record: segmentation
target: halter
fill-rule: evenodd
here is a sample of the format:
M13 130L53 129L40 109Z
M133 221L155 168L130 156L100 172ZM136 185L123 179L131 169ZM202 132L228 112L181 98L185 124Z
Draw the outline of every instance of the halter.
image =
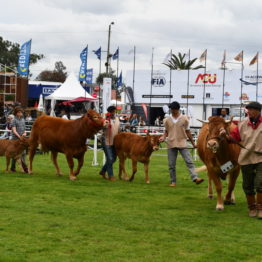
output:
M95 127L100 127L100 125L96 123L93 119L87 116L88 121L90 124L91 125ZM105 121L103 118L103 123Z

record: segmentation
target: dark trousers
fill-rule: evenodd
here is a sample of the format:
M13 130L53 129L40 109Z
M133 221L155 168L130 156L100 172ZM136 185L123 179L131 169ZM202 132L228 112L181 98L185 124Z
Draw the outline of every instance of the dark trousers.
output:
M248 195L255 195L257 191L257 193L262 193L262 162L259 163L246 165L241 166L242 175L243 179L243 183L242 185L244 192Z

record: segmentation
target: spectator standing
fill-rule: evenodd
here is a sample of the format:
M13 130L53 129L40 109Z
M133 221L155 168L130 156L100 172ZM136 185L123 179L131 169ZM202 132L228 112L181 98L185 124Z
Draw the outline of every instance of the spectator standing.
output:
M170 104L169 108L171 109L171 115L166 119L164 123L165 129L165 133L160 139L160 141L164 141L167 137L168 153L168 157L170 180L171 178L170 186L175 188L176 184L176 163L178 152L182 155L190 174L191 178L194 183L199 184L203 182L204 180L198 177L195 171L194 172L195 167L190 153L187 148L187 139L188 137L194 148L196 148L194 141L189 128L189 121L187 116L181 114L180 109L180 104L175 101Z
M0 137L0 139L11 139L12 135L11 133L12 127L12 122L14 118L14 116L15 115L12 114L8 115L6 125L4 134Z
M221 111L221 115L219 116L225 119L223 120L230 120L230 117L227 113L227 112L226 108L222 108Z
M24 136L25 138L26 134L26 129L25 120L23 116L23 109L20 107L16 107L14 110L14 119L12 122L12 140L16 140L20 139ZM28 169L26 163L25 156L26 158L26 151L24 150L21 157L21 161L22 167L25 173L28 173ZM12 159L11 170L12 172L16 172L16 160L14 159Z

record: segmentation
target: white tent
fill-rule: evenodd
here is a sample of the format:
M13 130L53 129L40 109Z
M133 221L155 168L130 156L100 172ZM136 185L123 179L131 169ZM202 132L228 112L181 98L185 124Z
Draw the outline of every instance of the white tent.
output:
M74 74L75 73L70 73L65 82L50 95L45 97L46 100L71 100L76 98L81 97L89 98L93 100L96 100L96 98L95 98L88 93L81 85Z

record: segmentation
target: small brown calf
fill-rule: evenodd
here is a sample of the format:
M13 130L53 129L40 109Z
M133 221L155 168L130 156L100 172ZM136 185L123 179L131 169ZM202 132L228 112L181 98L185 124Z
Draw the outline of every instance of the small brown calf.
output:
M132 174L129 181L133 181L136 171L137 173L137 162L140 162L144 164L145 178L146 183L148 184L150 183L148 173L148 168L152 152L159 149L159 144L160 144L159 140L160 136L154 135L148 135L143 137L137 134L132 133L128 132L124 132L116 135L114 139L114 144L117 155L119 159L119 179L122 179L122 170L124 173L124 179L127 179L128 176L125 167L125 162L126 158L130 158L132 161Z
M24 137L22 137L21 140L12 140L0 139L0 156L5 156L6 158L6 171L10 171L9 170L10 159L13 158L17 160L20 160L21 156L23 151L29 147L29 139Z

